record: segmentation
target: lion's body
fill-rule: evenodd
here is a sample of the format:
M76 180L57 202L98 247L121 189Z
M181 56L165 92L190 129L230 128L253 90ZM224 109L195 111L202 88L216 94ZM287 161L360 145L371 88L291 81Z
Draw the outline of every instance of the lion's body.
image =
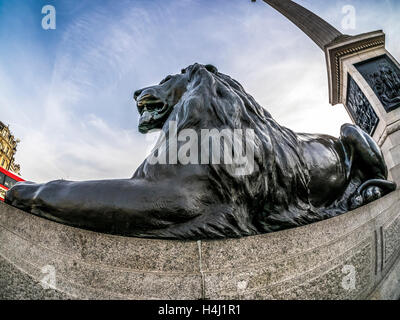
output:
M57 221L98 231L134 236L179 239L194 239L236 237L259 234L307 224L341 214L354 207L354 199L360 200L364 191L360 186L371 179L377 179L369 199L393 190L395 184L385 181L387 173L381 153L372 139L353 125L344 125L340 139L322 135L297 134L277 123L235 80L206 66L196 64L187 68L183 74L174 76L158 85L142 89L135 93L141 115L141 132L160 127L168 144L170 137L170 122L176 123L178 133L186 129L192 129L200 136L203 129L250 129L254 131L254 141L246 141L254 147L254 165L252 171L244 175L234 174L227 164L152 164L149 157L136 171L132 179L88 182L74 182L57 181L42 185L25 184L17 186L7 194L7 201L21 208ZM178 149L186 143L178 141ZM365 195L359 206L367 202Z

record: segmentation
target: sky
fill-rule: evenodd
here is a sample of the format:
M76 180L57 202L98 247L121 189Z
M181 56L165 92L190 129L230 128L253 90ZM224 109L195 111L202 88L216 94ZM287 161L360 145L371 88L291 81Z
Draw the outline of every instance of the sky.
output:
M281 124L299 132L322 133L338 136L342 123L351 122L343 106L329 104L327 74L324 54L313 42L290 22L262 1L253 3L249 0L73 0L0 0L0 121L9 124L14 135L21 140L16 156L23 177L28 180L42 182L56 179L83 180L130 177L150 151L156 134L143 135L138 132L138 116L132 95L136 89L155 84L169 74L179 73L181 69L195 62L217 65L219 71L235 78ZM400 59L400 1L396 0L295 0L300 4L311 10L346 34L355 34L381 29L387 34L387 48L396 58ZM53 5L56 10L56 29L42 29L42 7L46 5ZM345 28L343 7L350 5L355 8L355 28Z

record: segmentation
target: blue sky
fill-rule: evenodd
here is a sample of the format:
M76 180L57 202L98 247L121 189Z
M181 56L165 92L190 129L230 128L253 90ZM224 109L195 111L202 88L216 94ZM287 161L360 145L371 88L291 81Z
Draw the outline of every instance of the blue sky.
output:
M298 29L261 0L254 4L247 0L123 0L116 1L72 0L0 0L0 120L8 124L21 143L16 157L22 168L22 175L28 179L40 182L60 178L81 180L86 179L129 177L148 154L153 136L144 136L137 132L138 117L132 95L135 89L157 83L168 74L174 73L195 62L215 64L221 72L231 75L242 83L246 90L281 123L297 131L326 133L337 136L342 123L350 121L342 105L329 106L325 59L321 50ZM383 28L387 36L387 48L395 57L400 58L400 35L399 30L400 2L395 0L366 0L328 1L298 0L298 2L327 20L344 33L355 34ZM56 30L45 30L41 28L42 7L48 4L55 5L57 24ZM343 18L342 7L351 4L356 8L356 30L343 30L340 25Z

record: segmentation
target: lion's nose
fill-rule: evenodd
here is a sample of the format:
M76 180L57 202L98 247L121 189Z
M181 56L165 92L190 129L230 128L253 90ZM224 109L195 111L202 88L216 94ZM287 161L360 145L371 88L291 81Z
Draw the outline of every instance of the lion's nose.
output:
M137 101L137 99L140 95L142 93L143 89L138 89L140 90L135 91L133 96L135 101L136 99Z

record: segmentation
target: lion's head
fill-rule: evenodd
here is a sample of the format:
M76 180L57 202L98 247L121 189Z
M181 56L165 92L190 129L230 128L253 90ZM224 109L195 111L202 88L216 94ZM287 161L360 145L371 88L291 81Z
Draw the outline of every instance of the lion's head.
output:
M183 69L182 69L180 74L170 75L166 77L157 85L144 88L135 91L134 98L137 103L137 108L140 115L139 124L139 131L142 133L146 133L154 129L161 129L174 108L182 98L187 91L188 87L191 82L194 69L202 67L208 71L215 74L219 71L213 66L208 64L204 66L196 64Z

